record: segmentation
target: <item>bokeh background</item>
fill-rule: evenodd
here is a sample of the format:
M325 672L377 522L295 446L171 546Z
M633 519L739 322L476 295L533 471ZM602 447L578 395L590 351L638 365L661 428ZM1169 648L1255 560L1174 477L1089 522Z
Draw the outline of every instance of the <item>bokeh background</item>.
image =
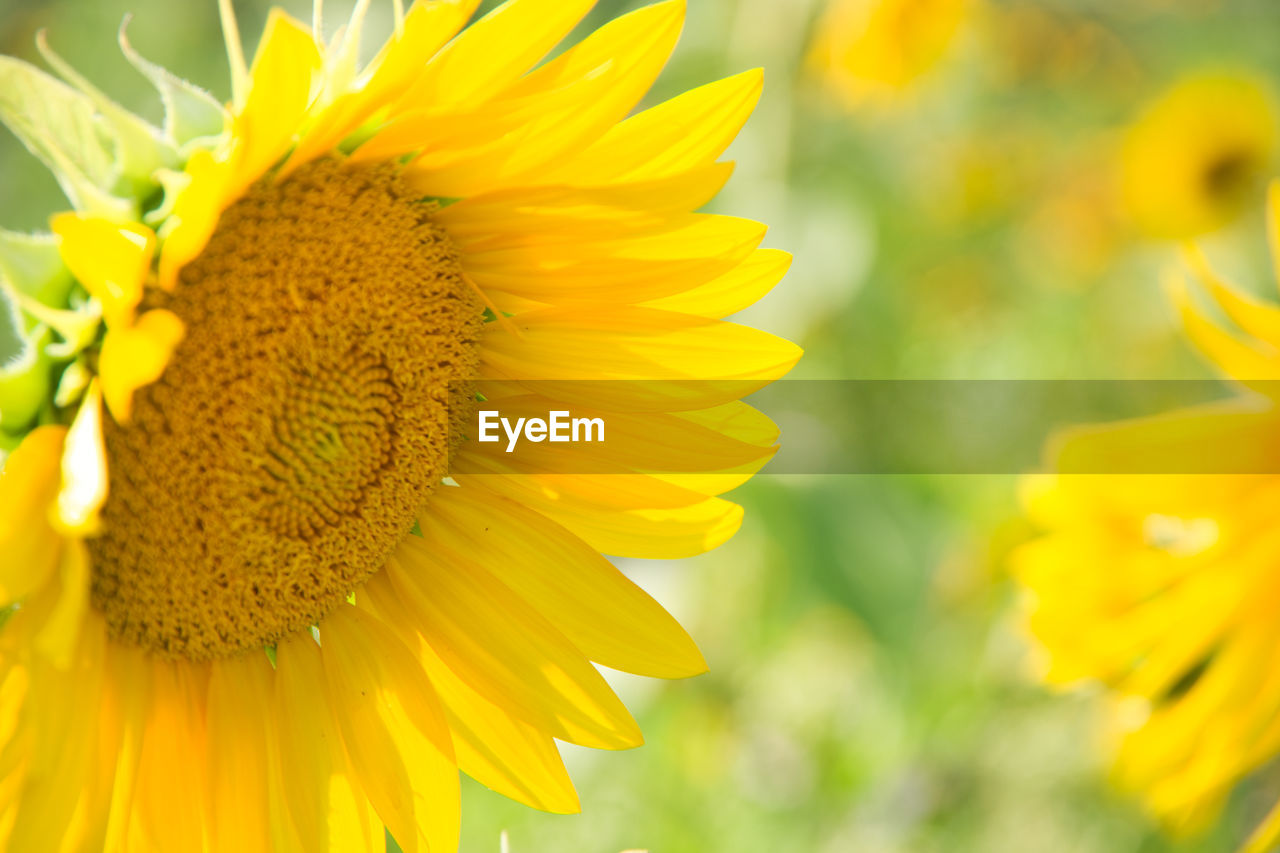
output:
M1088 689L1053 696L1035 684L1035 658L1021 637L1005 555L1033 532L1020 520L1014 477L765 475L735 493L748 510L743 532L716 552L677 564L626 562L623 567L670 608L699 640L712 672L684 683L614 679L647 733L648 745L626 753L566 752L584 807L576 817L538 814L468 782L464 790L463 853L497 851L504 830L512 853L612 853L630 847L665 853L812 851L1224 851L1232 849L1280 793L1280 773L1264 773L1238 793L1221 822L1205 837L1170 840L1107 781L1108 720ZM896 57L894 39L927 38L892 82L857 94L831 78L815 55L832 35L823 0L691 0L684 38L649 103L747 67L766 68L765 99L730 155L739 170L714 208L770 223L768 244L796 253L789 279L742 319L803 343L809 353L793 376L811 379L1192 378L1209 375L1183 343L1158 281L1177 256L1176 242L1144 233L1119 199L1121 148L1146 105L1191 73L1224 70L1280 84L1280 3L1271 0L908 0L914 13L864 55ZM38 61L33 35L44 26L55 49L128 107L159 118L151 91L114 49L115 30L131 11L130 39L140 51L226 99L229 89L214 0L0 0L0 52ZM1268 280L1263 220L1264 179L1277 171L1270 158L1236 182L1238 210L1200 240L1222 269L1261 291ZM8 133L0 132L0 227L37 229L63 202L57 186ZM783 436L786 442L838 441L830 418ZM267 3L236 0L245 34L259 33ZM601 0L589 27L640 3ZM375 3L371 38L389 30L390 3ZM332 21L350 4L329 2Z

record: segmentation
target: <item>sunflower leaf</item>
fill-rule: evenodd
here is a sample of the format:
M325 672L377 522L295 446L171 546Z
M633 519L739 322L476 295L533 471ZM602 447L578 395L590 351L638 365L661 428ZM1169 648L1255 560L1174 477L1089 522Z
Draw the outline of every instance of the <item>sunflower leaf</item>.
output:
M120 47L127 60L152 83L159 93L165 109L164 134L169 142L187 155L192 141L210 139L220 136L225 130L227 118L226 110L210 93L179 77L163 67L144 58L129 43L126 33L128 18L122 23L118 36Z
M89 98L29 64L11 57L0 56L0 118L30 151L49 166L76 210L117 218L127 218L133 215L135 204L110 194L120 176L115 156L117 143Z

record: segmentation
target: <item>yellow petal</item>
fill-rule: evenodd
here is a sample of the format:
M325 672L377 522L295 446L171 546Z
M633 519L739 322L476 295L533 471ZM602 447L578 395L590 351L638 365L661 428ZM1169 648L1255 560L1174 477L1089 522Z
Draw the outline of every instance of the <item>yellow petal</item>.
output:
M444 489L418 517L424 538L451 561L469 555L547 619L590 659L612 668L652 677L681 678L705 672L706 664L693 641L670 614L593 549L559 525L514 502L462 488Z
M461 151L455 146L428 145L429 151L406 170L405 177L418 190L431 196L460 197L527 183L543 183L544 166L561 161L594 140L626 115L653 83L677 39L683 15L683 0L673 0L640 9L610 22L576 46L508 88L494 105L500 108L504 100L536 100L545 95L547 103L532 115L527 125L502 135L491 133L483 138L495 143L477 145L473 151ZM573 101L562 107L564 93L582 88Z
M208 742L212 758L210 832L213 850L267 852L270 838L268 808L269 800L268 745L266 733L274 729L272 714L273 670L263 651L256 650L212 662L208 691ZM318 784L318 780L298 780L296 784Z
M99 381L95 379L90 383L67 435L61 462L62 485L57 498L56 509L57 520L64 533L82 536L96 531L100 527L99 511L106 498L108 486L108 475L101 420L102 400Z
M685 13L685 0L667 0L628 13L605 24L580 43L528 75L510 89L509 94L517 97L541 91L551 91L594 73L599 73L609 82L602 95L537 134L533 144L521 146L503 166L505 175L523 175L542 181L541 168L549 163L557 163L594 141L627 116L656 80L678 40Z
M628 234L626 229L599 235L567 233L548 239L527 238L514 245L475 245L463 251L463 269L483 289L500 291L542 303L564 305L644 302L688 290L729 272L752 254L766 234L765 225L749 220L718 215L684 214L672 216L662 225Z
M594 5L594 0L510 0L469 27L432 59L417 82L405 92L394 108L396 112L427 104L439 106L480 102L491 98L515 80L564 38Z
M1255 386L1265 394L1274 380L1280 378L1280 352L1272 348L1265 349L1246 343L1227 333L1205 317L1193 304L1186 286L1171 279L1167 287L1180 315L1186 334L1205 357L1216 364L1227 376L1247 384L1252 380L1259 380Z
M59 473L67 429L60 426L44 426L32 431L6 460L0 474L0 503L5 509L0 515L0 552L6 556L0 563L0 603L6 606L24 598L45 584L56 566L62 538L49 523L49 516L59 489Z
M453 672L420 636L417 625L403 606L386 572L380 572L366 584L356 604L371 610L415 653L444 706L460 769L479 782L503 795L535 808L555 813L572 813L579 810L579 801L554 741L548 734L511 716L471 688L466 681Z
M731 538L741 525L743 514L741 506L679 487L650 476L613 474L547 475L519 473L495 467L485 468L469 457L467 469L459 471L454 478L464 486L475 486L524 504L555 521L602 553L642 559L679 559L707 552ZM480 461L488 466L489 458Z
M1208 405L1141 419L1066 430L1054 439L1047 453L1055 469L1065 474L1280 474L1280 449L1274 441L1280 427L1280 413L1269 407L1259 410L1255 398Z
M85 848L116 853L124 848L125 834L129 823L140 748L143 739L151 692L150 663L145 653L140 648L118 643L107 643L106 655L105 695L100 720L105 734L100 744L99 767L103 775L99 783L101 832L93 836Z
M133 393L138 389L159 379L186 330L182 322L174 313L163 309L153 309L140 317L132 327L117 329L108 333L104 340L99 360L99 374L101 381L103 398L117 422L126 423L130 419Z
M138 763L134 792L131 824L128 829L128 850L203 850L207 829L206 799L205 795L208 773L205 719L206 697L209 672L209 665L151 659L151 696Z
M606 308L556 308L530 312L511 319L520 334L512 334L500 328L486 330L481 357L481 378L530 381L530 390L576 405L622 411L674 411L710 408L746 396L771 381L785 375L798 360L802 351L792 343L751 328L692 316L628 306L610 306ZM638 381L583 383L579 380L642 380Z
M103 659L107 642L103 625L99 620L95 630L86 630L75 644L63 668L38 667L33 674L27 701L30 717L30 750L13 832L7 841L6 850L50 850L75 851L90 830L80 801L94 796L91 786L95 780L99 727L97 713L86 713L86 709L99 709L103 695Z
M321 650L326 674L351 764L372 804L404 851L456 851L459 837L460 790L451 737L438 699L413 656L385 625L354 607L343 605L326 616L321 626Z
M788 253L773 249L758 249L739 265L718 278L687 290L647 302L645 306L663 310L685 313L717 319L727 317L752 305L765 295L784 277L791 265L792 256Z
M441 561L420 537L409 536L401 543L386 570L424 638L455 672L485 698L519 718L563 740L599 748L616 749L636 746L642 741L637 725L600 675L568 640L488 571L470 560Z
M1254 338L1273 347L1280 347L1280 307L1263 303L1246 295L1214 273L1203 253L1196 246L1190 246L1184 254L1198 277L1207 287L1210 294L1231 320L1243 331Z
M66 266L91 295L101 303L105 320L109 327L125 326L132 322L133 313L141 298L155 249L155 235L148 227L137 223L118 224L105 219L66 213L52 217L51 228L60 238L59 249Z
M56 667L63 668L68 666L77 646L88 605L90 576L88 550L81 540L73 539L65 542L61 550L58 568L58 583L56 588L47 588L41 594L52 596L51 602L47 610L36 605L42 611L43 623L33 640L33 647Z
M225 202L238 195L285 155L311 103L313 76L322 66L318 49L309 29L275 7L270 13L251 71L251 82L244 108L234 119L233 136L238 146L234 153L236 166Z
M350 771L341 736L327 690L320 649L307 631L277 644L276 704L279 726L281 768L289 775L283 786L283 798L303 853L314 851L368 853L385 849L383 827Z
M714 163L668 178L595 188L560 186L525 188L495 192L464 199L439 211L433 220L445 228L464 251L503 248L549 238L568 240L621 238L629 235L646 234L670 225L671 215L694 211L708 203L722 188L732 173L732 163Z
M302 138L281 171L282 176L298 166L333 148L373 114L414 83L421 74L428 59L462 28L478 4L478 0L439 0L415 3L405 18L402 33L388 44L369 80L358 90L341 95L323 111Z
M171 292L176 286L180 270L203 250L213 232L226 200L231 194L234 164L215 159L213 153L205 149L197 149L191 156L184 171L187 183L177 196L169 219L162 230L163 242L158 269L158 286Z
M762 91L763 72L755 69L697 88L638 114L617 125L589 147L553 169L542 178L545 183L571 183L583 186L593 186L629 180L653 179L680 173L715 160L727 148L755 107Z

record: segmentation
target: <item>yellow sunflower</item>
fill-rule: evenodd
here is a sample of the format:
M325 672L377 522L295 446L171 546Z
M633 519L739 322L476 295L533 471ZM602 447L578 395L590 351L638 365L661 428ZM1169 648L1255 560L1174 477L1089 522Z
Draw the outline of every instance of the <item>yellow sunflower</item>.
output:
M793 344L720 319L755 301L785 273L789 256L760 248L764 225L697 212L728 180L731 164L716 162L757 102L762 74L748 71L630 115L674 49L685 12L683 0L658 3L614 20L549 62L538 63L589 12L590 0L512 0L468 26L478 0L429 0L395 12L395 33L366 67L356 60L367 2L326 42L318 2L311 26L273 9L251 65L246 62L229 0L221 2L234 96L227 107L139 56L120 33L125 56L159 88L168 112L162 129L127 113L40 43L61 82L17 60L0 59L0 118L55 172L74 208L52 218L52 234L0 233L0 330L14 340L0 374L0 430L8 447L0 489L0 850L381 850L385 827L407 852L457 849L460 769L496 791L540 809L569 813L578 805L554 741L618 750L641 743L638 727L591 662L652 677L686 677L706 668L694 643L667 613L599 554L673 559L715 548L737 529L742 510L719 496L757 471L773 453L777 429L738 397L785 374L800 356ZM547 458L480 454L464 428L478 398L573 409L571 379L615 381L604 404L624 425L600 453L624 472L643 462L669 474L588 474L559 470Z
M1015 573L1028 592L1029 629L1043 651L1048 681L1060 685L1099 681L1114 701L1119 737L1116 776L1121 785L1141 794L1154 814L1176 831L1192 832L1210 823L1238 781L1280 754L1280 545L1275 521L1280 508L1280 395L1280 307L1247 297L1212 272L1202 255L1192 249L1187 259L1218 308L1241 334L1228 332L1195 305L1183 281L1172 286L1188 333L1199 349L1248 392L1232 401L1121 424L1083 429L1064 437L1057 452L1059 470L1103 472L1122 466L1150 474L1067 473L1026 482L1028 512L1048 533L1022 548L1014 557ZM1280 842L1280 806L1276 807L1247 844L1248 851L1266 851ZM1270 195L1270 232L1280 265L1280 187Z
M1235 217L1260 189L1275 152L1277 114L1271 94L1264 84L1248 75L1218 72L1196 74L1179 82L1151 104L1125 132L1119 153L1120 191L1124 207L1133 226L1147 236L1162 239L1186 239L1220 227Z
M968 15L973 0L831 0L819 23L809 57L810 64L831 90L852 109L866 105L885 105L898 101L945 57Z

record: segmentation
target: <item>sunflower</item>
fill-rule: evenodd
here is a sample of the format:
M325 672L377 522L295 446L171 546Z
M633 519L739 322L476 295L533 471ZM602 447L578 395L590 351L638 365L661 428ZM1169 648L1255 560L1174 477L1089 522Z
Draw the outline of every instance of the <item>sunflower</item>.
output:
M141 57L120 32L124 55L159 88L168 116L159 129L126 112L40 42L61 82L17 60L0 59L0 117L56 174L74 209L52 216L50 234L0 233L3 312L17 342L0 375L0 428L8 445L0 495L0 848L11 850L380 850L386 828L406 851L457 849L460 771L534 808L570 813L578 804L555 740L612 750L641 744L638 727L592 663L653 677L685 678L706 665L681 626L600 554L674 559L716 547L739 527L741 509L718 496L758 471L775 450L776 428L738 397L783 375L800 356L793 344L720 319L755 301L784 275L789 256L759 247L764 225L697 212L726 182L732 165L717 161L758 100L762 74L748 71L630 115L674 49L686 9L680 0L657 3L616 19L550 61L538 63L589 12L590 0L512 0L471 24L477 0L395 3L395 33L367 66L356 59L367 2L327 41L318 2L311 26L273 9L250 65L228 0L220 3L234 94L227 106ZM573 382L610 379L606 408L621 426L603 451L622 474L577 474L546 454L493 459L465 437L477 399L573 409ZM670 474L631 473L641 461Z
M1277 116L1272 97L1266 86L1249 75L1207 71L1182 80L1148 106L1125 132L1119 154L1120 192L1129 220L1140 233L1159 239L1186 239L1213 230L1231 221L1253 198L1275 153Z
M1280 542L1274 521L1280 508L1279 397L1274 380L1280 377L1280 307L1251 299L1214 273L1200 252L1189 250L1188 262L1214 302L1241 334L1229 333L1195 304L1184 281L1171 282L1186 330L1200 351L1247 390L1238 399L1122 424L1081 429L1064 437L1058 450L1059 470L1103 473L1121 464L1142 474L1066 473L1026 481L1029 514L1048 532L1015 554L1014 571L1028 593L1029 629L1043 652L1046 679L1053 684L1102 683L1115 704L1118 735L1116 781L1143 796L1151 811L1175 831L1192 832L1207 826L1237 783L1280 753ZM1248 851L1264 851L1280 842L1280 809L1277 805L1247 844ZM1270 195L1270 232L1280 265L1280 187Z
M819 23L809 58L810 64L831 90L851 108L899 102L920 79L937 66L947 54L968 15L972 0L831 0Z

